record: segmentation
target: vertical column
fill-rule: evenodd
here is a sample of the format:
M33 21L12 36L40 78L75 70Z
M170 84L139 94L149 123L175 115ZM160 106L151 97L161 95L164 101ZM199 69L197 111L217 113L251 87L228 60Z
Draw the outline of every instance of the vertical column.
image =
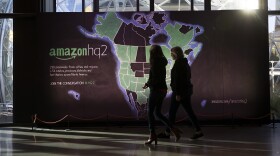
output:
M85 0L82 0L82 12L85 12Z
M140 8L140 4L139 0L136 0L136 10L138 13L140 9L138 8Z
M93 8L94 12L99 12L99 0L94 0L94 10Z
M204 2L205 7L205 11L211 11L211 0L205 0L205 4Z
M56 0L53 0L53 12L56 12Z
M150 11L154 11L154 0L150 0Z

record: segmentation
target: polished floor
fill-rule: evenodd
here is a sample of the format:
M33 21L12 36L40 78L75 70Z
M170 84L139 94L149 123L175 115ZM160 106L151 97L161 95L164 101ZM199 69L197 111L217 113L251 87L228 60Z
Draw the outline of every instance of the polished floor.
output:
M147 127L101 127L87 128L59 129L49 129L37 128L32 131L30 127L0 127L0 156L41 156L45 155L58 156L130 156L183 156L280 156L280 123L274 129L271 125L255 126L239 126L233 127L211 126L204 126L203 129L205 136L199 140L193 141L188 139L192 134L192 129L186 126L180 127L184 132L182 138L179 142L175 143L174 138L158 140L158 145L145 146L143 143L148 137L148 131ZM159 128L157 131L161 131Z

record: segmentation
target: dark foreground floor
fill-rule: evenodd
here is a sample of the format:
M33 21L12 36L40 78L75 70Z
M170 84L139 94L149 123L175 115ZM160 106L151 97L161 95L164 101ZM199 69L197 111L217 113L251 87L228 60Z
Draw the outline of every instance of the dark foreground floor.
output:
M38 128L32 132L30 127L0 127L0 156L13 156L17 155L24 156L40 156L44 155L61 156L74 156L78 155L99 156L132 156L136 155L147 156L177 156L181 155L188 156L270 156L280 156L280 125L278 124L278 128L273 129L271 126L246 126L231 128L233 127L203 127L205 136L199 140L193 141L188 139L192 134L192 129L188 127L180 127L184 132L182 139L175 144L174 138L168 139L163 139L158 141L158 145L145 146L143 143L148 137L148 131L147 127L108 127L80 128L74 128L70 130L48 129Z

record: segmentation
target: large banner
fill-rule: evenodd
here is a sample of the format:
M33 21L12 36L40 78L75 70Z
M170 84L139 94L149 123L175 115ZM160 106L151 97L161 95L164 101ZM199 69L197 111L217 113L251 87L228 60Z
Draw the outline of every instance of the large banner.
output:
M116 13L112 12L104 13L75 13L43 14L38 17L38 51L41 55L42 82L38 89L42 91L42 101L37 106L35 111L38 116L47 121L59 119L66 115L72 116L72 120L88 121L96 119L102 121L137 120L146 119L149 90L142 89L149 76L149 50L151 45L156 44L161 45L169 63L167 67L167 84L170 85L170 71L174 63L170 55L170 49L175 46L179 46L190 52L189 61L192 71L192 82L194 86L194 93L192 97L192 105L200 119L222 119L229 118L233 115L237 118L256 118L269 113L268 77L267 36L266 19L265 14L258 12L247 13L239 11L226 11L222 12L132 12ZM169 88L162 111L166 115L170 104L171 89ZM180 109L177 118L183 118L187 115Z

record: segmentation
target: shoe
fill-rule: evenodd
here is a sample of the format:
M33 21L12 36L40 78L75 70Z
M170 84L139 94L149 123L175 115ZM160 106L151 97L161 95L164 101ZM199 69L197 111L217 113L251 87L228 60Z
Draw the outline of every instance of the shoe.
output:
M172 133L175 137L175 142L178 142L181 136L180 134L182 131L177 128L171 128L171 131Z
M143 144L148 145L149 145L153 143L155 140L155 145L157 145L157 135L155 133L151 133L149 139Z
M170 139L170 134L168 134L168 133L164 131L164 132L159 133L157 136L157 138Z
M201 132L203 131L197 131L199 132L195 132L194 134L190 139L194 140L204 136L205 135Z

